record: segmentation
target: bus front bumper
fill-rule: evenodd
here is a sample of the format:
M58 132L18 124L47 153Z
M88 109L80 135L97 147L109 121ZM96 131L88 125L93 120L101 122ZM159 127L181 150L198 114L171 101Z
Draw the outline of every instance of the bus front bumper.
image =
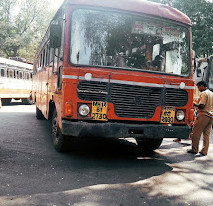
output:
M92 137L115 138L126 138L130 137L137 138L173 138L188 139L192 128L186 125L174 126L167 126L159 124L129 124L125 123L103 122L98 122L94 123L88 122L74 122L66 120L62 120L62 134L75 137L83 137L88 136Z

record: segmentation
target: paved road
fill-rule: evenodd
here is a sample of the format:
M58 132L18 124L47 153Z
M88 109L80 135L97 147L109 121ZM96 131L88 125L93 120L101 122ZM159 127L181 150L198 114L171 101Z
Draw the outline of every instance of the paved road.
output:
M172 142L171 139L164 140L162 146L154 153L152 157L141 157L137 152L137 147L134 141L119 140L84 140L80 143L75 143L76 151L64 154L58 153L53 149L51 137L51 129L50 122L43 120L37 120L35 117L35 106L26 106L16 102L0 109L0 206L22 206L26 205L49 206L64 206L68 205L83 206L127 206L148 205L153 206L178 205L213 206L213 142L211 138L210 154L206 157L194 156L185 152L190 148L190 141L183 141L181 144Z

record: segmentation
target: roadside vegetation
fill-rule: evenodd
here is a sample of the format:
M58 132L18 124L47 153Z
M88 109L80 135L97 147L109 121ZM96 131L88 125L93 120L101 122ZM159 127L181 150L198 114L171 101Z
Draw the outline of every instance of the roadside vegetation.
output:
M48 4L48 1L44 0L1 0L0 3L0 57L20 57L25 58L28 62L32 62L39 43L41 40L51 19L55 12Z

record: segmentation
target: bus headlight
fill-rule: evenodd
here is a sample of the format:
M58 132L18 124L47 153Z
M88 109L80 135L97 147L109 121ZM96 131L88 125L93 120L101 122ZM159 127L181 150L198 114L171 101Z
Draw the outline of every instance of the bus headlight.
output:
M183 110L177 110L176 113L176 118L178 121L182 121L185 117L185 114Z
M88 105L84 104L80 106L78 110L80 115L82 116L86 116L90 113L90 109Z

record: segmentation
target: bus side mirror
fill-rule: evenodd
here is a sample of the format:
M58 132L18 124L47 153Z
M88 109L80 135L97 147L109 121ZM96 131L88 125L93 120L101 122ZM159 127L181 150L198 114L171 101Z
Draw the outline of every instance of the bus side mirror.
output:
M50 27L50 48L57 48L61 47L61 38L62 30L61 25L57 24L51 24Z

